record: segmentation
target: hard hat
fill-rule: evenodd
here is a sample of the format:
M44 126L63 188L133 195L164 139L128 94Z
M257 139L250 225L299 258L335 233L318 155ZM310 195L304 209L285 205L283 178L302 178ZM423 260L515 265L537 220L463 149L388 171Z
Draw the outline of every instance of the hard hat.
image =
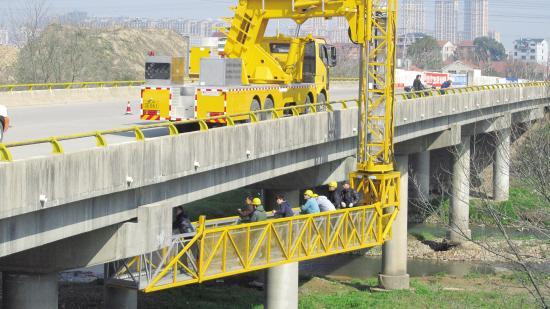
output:
M253 205L258 206L262 204L261 200L259 199L261 198L254 198L252 202Z
M332 188L337 188L338 185L336 181L331 181L333 182L330 182L328 186Z
M306 195L310 197L314 197L314 194L312 190L306 190L304 193L304 195Z

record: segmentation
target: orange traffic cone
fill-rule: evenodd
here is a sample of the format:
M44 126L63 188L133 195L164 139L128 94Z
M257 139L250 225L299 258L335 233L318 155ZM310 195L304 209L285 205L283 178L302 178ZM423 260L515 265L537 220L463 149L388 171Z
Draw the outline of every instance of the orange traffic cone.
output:
M125 115L131 115L134 113L132 113L130 101L128 101L126 109Z

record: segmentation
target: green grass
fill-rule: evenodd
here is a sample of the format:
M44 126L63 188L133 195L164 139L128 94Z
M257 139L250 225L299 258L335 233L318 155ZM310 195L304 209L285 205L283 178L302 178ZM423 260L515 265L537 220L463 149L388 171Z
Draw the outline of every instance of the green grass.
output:
M223 286L211 285L191 285L181 288L173 289L148 295L141 302L142 308L168 308L172 309L185 308L215 309L224 308L263 308L264 293L256 289L243 287L236 285Z
M410 234L420 241L432 241L438 239L438 237L427 231L421 231L417 232L411 232Z
M304 309L331 308L471 308L530 308L534 307L532 300L527 293L509 293L506 289L515 278L502 278L501 284L503 289L496 288L489 282L498 277L493 277L476 273L472 273L462 279L453 279L444 275L435 276L428 280L411 279L411 291L373 292L371 288L377 286L377 278L361 279L354 279L348 282L328 279L322 279L326 283L320 292L310 286L306 291L302 290L299 301L299 307ZM214 309L223 308L263 308L264 292L257 289L244 287L237 284L209 284L205 285L193 285L152 294L145 294L140 303L143 308L210 308ZM461 280L464 290L444 290L445 286L451 287L455 285L453 280ZM470 279L474 283L481 284L479 289L469 289ZM301 285L305 284L311 279L302 279Z
M550 206L546 203L537 195L528 189L523 187L515 186L510 189L510 197L508 201L498 203L496 202L486 200L472 199L470 203L470 218L472 222L481 223L492 225L496 224L488 211L487 206L491 206L499 213L499 217L505 225L509 224L514 221L520 219L528 219L530 216L537 215L536 212L542 209L548 209Z
M426 284L412 279L411 284L412 289L408 291L380 292L373 293L354 290L337 294L321 295L307 295L300 298L300 308L375 308L485 308L526 308L533 305L530 300L524 296L515 295L511 296L505 293L485 291L445 291L437 284Z

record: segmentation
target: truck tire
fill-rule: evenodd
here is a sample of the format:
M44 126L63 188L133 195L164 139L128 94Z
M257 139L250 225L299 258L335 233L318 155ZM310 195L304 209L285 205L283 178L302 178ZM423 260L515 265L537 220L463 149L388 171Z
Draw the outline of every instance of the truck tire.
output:
M261 110L261 104L259 100L255 98L254 98L251 104L250 109L251 112ZM257 114L256 113L256 117L259 119L257 120L261 120L261 115ZM244 123L250 123L251 121L250 117L249 119L244 121Z
M318 101L316 102L320 104L322 103L326 103L327 101L326 97L324 93L320 93L318 96ZM317 111L319 112L323 112L327 110L327 106L325 105L321 105L323 106L317 106Z
M198 123L189 123L187 124L179 124L175 126L180 134L191 132L199 131L200 129L200 127Z
M307 105L311 104L311 99L309 95L307 95L304 103L302 104ZM304 114L308 114L311 113L311 109L310 107L306 107L304 110Z
M272 99L268 97L265 101L263 110L272 109L274 108L274 103ZM268 112L270 113L265 112L267 113L262 113L260 117L261 121L267 120L271 120L273 117L272 113Z

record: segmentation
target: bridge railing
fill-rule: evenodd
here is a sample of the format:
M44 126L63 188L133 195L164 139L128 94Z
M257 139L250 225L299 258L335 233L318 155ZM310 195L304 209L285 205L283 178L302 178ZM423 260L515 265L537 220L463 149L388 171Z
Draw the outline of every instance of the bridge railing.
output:
M550 82L546 81L544 82L514 83L506 84L485 85L464 87L451 88L443 89L427 89L420 91L402 92L398 94L403 100L409 100L430 97L435 97L445 95L465 94L470 93L484 91L488 91L502 89L518 88L535 87L539 87L543 86L550 87Z
M256 123L262 120L261 115L267 115L266 120L292 116L299 116L309 112L334 111L335 105L339 105L341 109L346 109L358 104L358 99L356 99L333 102L309 104L271 109L267 109L232 115L223 115L212 117L174 122L166 122L115 129L98 131L79 134L59 136L4 144L0 143L0 161L13 161L13 157L11 153L10 148L49 143L52 147L52 154L62 154L64 151L61 141L72 140L84 138L95 138L97 147L106 147L108 144L105 138L105 135L133 132L137 141L143 141L146 139L143 131L151 129L164 128L168 129L171 136L179 135L178 126L193 124L197 125L201 131L209 130L208 123L224 123L228 126L232 126L236 125L234 119L239 117L248 116L250 123ZM533 83L511 84L504 84L468 87L464 88L454 88L446 89L447 93L457 95L485 91L492 91L502 89L537 87L550 87L550 82L531 82ZM416 92L398 94L405 100L409 100L429 97L442 96L441 91L436 89Z
M143 85L146 81L102 81L98 82L77 82L55 83L40 83L18 84L12 84L0 85L0 91L6 91L10 92L17 91L48 90L61 89L71 89L94 88L107 88L105 87L113 88L129 86L138 86Z
M335 105L339 105L341 109L346 109L353 105L357 106L357 100L345 100L337 102L309 104L279 108L259 110L250 112L231 115L223 115L212 117L174 122L166 122L115 129L98 131L79 134L58 136L51 137L4 144L0 143L0 161L14 161L10 148L34 145L39 144L51 144L53 154L64 154L64 149L61 142L71 140L86 138L95 138L96 142L96 147L104 147L108 146L105 136L108 135L132 132L138 142L146 139L144 131L151 129L164 128L169 129L169 136L176 136L180 133L177 126L193 124L197 125L201 132L209 130L208 123L217 123L221 122L225 123L229 126L235 126L236 122L232 119L239 117L248 116L250 123L256 123L262 120L261 115L266 115L266 120L271 119L278 119L284 117L293 117L312 112L315 113L323 111L333 112Z
M309 215L302 215L253 223L215 227L210 227L204 217L200 218L196 235L177 235L172 238L169 244L160 250L117 262L108 276L109 280L108 284L137 288L146 292L152 292L206 281L295 262L348 252L380 245L391 237L391 227L398 210L398 200L383 207L378 204Z

